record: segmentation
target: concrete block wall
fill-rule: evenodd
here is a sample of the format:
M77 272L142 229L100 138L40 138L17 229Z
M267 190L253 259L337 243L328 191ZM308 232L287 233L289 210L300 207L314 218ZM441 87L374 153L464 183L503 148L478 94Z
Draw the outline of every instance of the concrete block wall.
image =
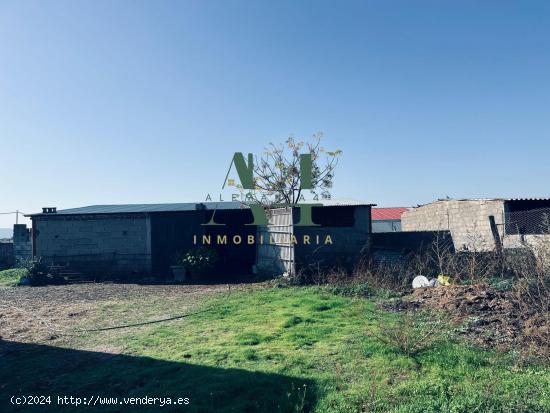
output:
M504 236L503 243L504 248L521 248L526 246L532 249L536 253L542 251L550 250L550 234L528 234L524 235L513 234Z
M23 262L30 260L32 257L32 245L31 230L27 228L26 224L15 224L13 230L13 248L15 264L17 265Z
M112 273L151 273L151 241L150 220L149 216L115 215L109 215L109 217L95 216L39 216L34 218L35 242L35 255L41 257L47 262L69 263L70 266L85 269L106 271Z
M455 249L460 250L467 249L471 251L487 251L495 248L495 243L488 216L494 216L501 240L504 234L504 200L442 200L405 211L401 218L402 231L426 231L449 230L452 236Z

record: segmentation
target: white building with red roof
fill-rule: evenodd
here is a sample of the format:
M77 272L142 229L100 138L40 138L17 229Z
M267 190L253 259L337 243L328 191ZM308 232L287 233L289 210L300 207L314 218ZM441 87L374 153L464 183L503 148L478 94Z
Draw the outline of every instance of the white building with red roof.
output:
M400 207L379 208L373 207L371 212L372 216L372 232L396 232L401 231L401 215L410 208Z

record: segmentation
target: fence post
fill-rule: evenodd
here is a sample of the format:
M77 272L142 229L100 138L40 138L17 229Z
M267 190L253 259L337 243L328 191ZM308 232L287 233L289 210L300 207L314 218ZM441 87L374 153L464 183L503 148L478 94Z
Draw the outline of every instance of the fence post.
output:
M492 234L494 239L495 245L495 247L498 253L502 253L502 243L495 220L495 216L491 215L489 217L490 226Z

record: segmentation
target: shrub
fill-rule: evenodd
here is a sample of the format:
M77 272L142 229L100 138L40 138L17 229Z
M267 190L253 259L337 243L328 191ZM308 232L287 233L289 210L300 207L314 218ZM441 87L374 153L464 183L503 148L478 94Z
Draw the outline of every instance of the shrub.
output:
M218 260L218 254L214 249L203 246L201 246L192 249L183 255L179 260L178 264L183 266L192 273L200 274L204 274L213 269Z
M46 267L42 262L41 257L33 259L20 262L21 270L26 272L26 277L29 281L31 285L35 286L46 285L55 285L67 283L65 282L67 281L58 275L53 275L48 273L48 269Z
M283 325L284 328L289 328L298 324L302 323L302 318L298 316L292 316L284 322Z
M258 345L261 341L261 338L257 333L253 332L247 332L240 334L237 338L237 343L241 345L245 345L250 346Z
M518 278L511 289L511 295L514 306L518 309L523 321L523 329L522 334L529 351L542 358L550 361L550 272L548 266L548 262L549 256L539 252L534 265L530 266L523 263L515 270ZM550 245L547 250L550 251Z
M0 271L0 286L15 286L20 284L21 279L28 275L28 271L23 268L16 268Z
M258 356L257 353L254 349L246 349L243 353L244 356L246 360L250 361L254 361L258 360Z
M436 314L426 312L418 310L412 310L402 314L393 322L381 322L379 331L371 331L367 332L367 336L372 336L389 346L410 357L414 358L421 352L429 348L437 341L442 339L443 324L441 318Z

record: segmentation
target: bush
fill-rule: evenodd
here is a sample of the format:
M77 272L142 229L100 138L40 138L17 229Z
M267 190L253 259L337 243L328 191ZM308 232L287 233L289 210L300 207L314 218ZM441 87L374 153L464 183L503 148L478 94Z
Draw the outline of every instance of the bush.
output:
M16 269L11 269L0 271L0 286L14 286L19 285L22 278L27 277L28 271L24 268L14 268Z
M66 281L59 276L49 274L47 269L43 263L42 264L42 260L39 256L38 258L31 260L24 261L20 263L21 267L26 271L26 277L29 281L31 285L35 286L48 285L52 285L64 284Z
M297 316L291 316L290 318L286 320L283 324L283 328L289 328L299 324L303 321L301 317Z
M246 332L239 334L237 337L237 342L239 345L252 346L258 345L262 340L260 336L257 333L253 332Z
M183 255L176 263L183 266L192 273L199 274L201 275L211 271L214 267L218 260L218 254L214 249L201 246L192 249Z
M523 329L522 334L529 351L542 358L550 362L550 273L546 259L550 258L539 254L533 267L522 265L517 272L518 279L511 288L511 295L514 306L519 310L523 320Z
M368 336L372 336L376 338L392 348L410 357L414 358L421 352L428 349L437 341L442 339L443 324L441 318L436 314L426 312L418 310L415 310L402 313L394 322L381 322L379 330L366 332Z

